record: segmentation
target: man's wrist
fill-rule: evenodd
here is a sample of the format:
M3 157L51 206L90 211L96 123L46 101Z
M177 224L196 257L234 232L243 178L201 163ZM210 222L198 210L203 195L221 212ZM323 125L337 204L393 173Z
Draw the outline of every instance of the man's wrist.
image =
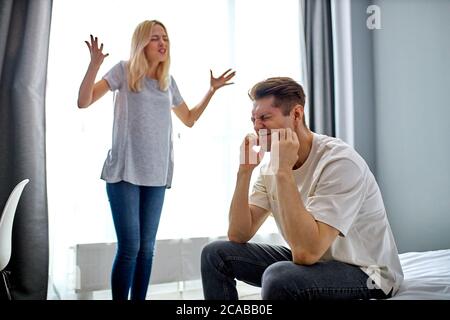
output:
M276 172L276 176L278 176L282 177L287 176L285 177L292 175L292 169L287 167L286 168L282 167L280 167Z
M238 171L238 175L251 175L254 169L255 168L251 168L241 165L240 164Z

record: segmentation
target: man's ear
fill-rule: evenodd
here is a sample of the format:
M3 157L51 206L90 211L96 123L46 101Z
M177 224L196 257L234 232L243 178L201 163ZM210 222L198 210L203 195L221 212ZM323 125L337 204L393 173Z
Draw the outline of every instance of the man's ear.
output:
M298 104L292 110L294 118L294 121L296 125L300 125L303 123L304 111L304 110L303 106Z

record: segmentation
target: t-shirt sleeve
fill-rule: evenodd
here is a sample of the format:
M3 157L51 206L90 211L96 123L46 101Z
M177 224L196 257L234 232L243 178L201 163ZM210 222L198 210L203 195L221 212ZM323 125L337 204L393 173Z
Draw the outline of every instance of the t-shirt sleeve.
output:
M172 107L176 107L183 103L184 101L179 90L175 80L171 75L170 80L171 78L170 83L169 89L171 93L172 99Z
M305 206L308 211L313 215L316 220L327 224L337 229L345 237L361 207L365 197L366 187L364 174L358 166L353 161L346 159L340 159L327 164L324 168L319 178L314 194L307 198Z
M125 78L125 76L124 63L120 62L119 62L108 71L103 77L108 83L111 90L112 91L118 90L124 82Z
M260 173L256 181L253 186L252 191L249 197L249 204L251 205L255 205L266 210L271 211L271 208L269 198L266 187L264 183L263 177Z

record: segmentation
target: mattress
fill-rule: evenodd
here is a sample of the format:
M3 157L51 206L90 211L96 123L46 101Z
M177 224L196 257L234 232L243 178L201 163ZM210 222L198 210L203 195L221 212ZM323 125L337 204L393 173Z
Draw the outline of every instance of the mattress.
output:
M404 253L399 255L404 274L404 280L397 293L391 300L407 300L414 299L437 300L450 300L450 249L445 250L441 250L421 252L412 252Z

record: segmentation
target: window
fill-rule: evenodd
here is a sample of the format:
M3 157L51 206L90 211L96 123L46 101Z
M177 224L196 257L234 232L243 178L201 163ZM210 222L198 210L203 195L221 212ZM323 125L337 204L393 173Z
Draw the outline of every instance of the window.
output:
M172 189L167 191L158 235L159 239L226 235L229 206L234 188L239 158L239 147L245 134L253 131L250 119L251 104L246 93L254 83L271 76L289 76L302 82L300 45L299 0L286 0L281 3L273 0L250 0L240 1L226 0L160 1L138 0L131 1L113 0L54 1L53 8L47 91L47 150L51 253L51 264L54 280L67 283L67 271L73 269L69 248L77 243L116 241L104 180L100 180L101 169L111 142L113 114L112 93L108 94L88 109L78 110L76 105L78 89L89 62L89 53L84 41L92 34L99 37L109 55L105 60L98 74L98 80L119 60L127 60L133 30L138 23L147 19L158 19L166 25L171 41L172 73L186 102L192 108L208 90L210 68L218 75L230 67L237 71L234 85L219 90L194 128L185 128L173 114L174 127L175 169ZM261 232L275 231L275 223L269 222Z

